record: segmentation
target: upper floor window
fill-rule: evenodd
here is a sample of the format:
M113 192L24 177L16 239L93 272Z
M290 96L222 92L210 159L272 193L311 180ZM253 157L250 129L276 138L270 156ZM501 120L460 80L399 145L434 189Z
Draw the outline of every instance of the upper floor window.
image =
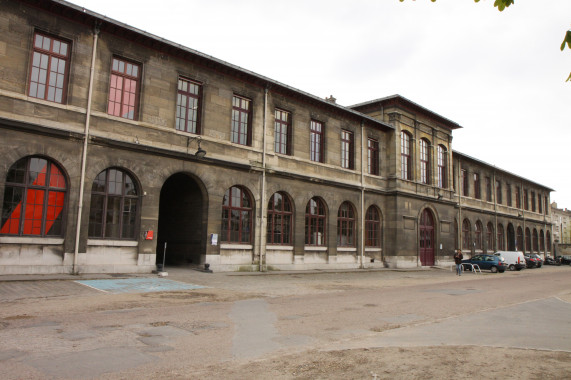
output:
M252 201L248 192L243 188L239 186L233 186L225 192L223 199L222 212L221 241L231 243L252 243L252 228L253 214Z
M326 245L326 212L325 205L321 199L317 197L313 197L308 203L306 207L305 220L305 245L322 246Z
M447 158L447 151L445 147L440 144L437 149L438 161L438 187L443 188L447 188L447 165L448 167Z
M463 169L461 171L461 191L463 196L469 196L468 176L467 170Z
M490 177L486 177L486 201L491 202L492 202L492 188L491 181Z
M201 133L200 127L201 99L201 95L202 87L200 83L184 78L179 78L178 82L177 91L176 122L176 129L182 131L197 134Z
M379 210L375 206L371 206L366 210L365 221L365 247L381 247L381 223Z
M311 161L320 162L324 162L324 127L323 123L311 119L310 126L310 157Z
M348 169L354 169L354 136L352 132L346 130L342 130L341 135L341 167Z
M28 95L37 98L59 103L63 103L65 99L66 93L67 82L69 74L69 64L71 43L37 32L34 35L33 51L30 72L30 78Z
M233 97L232 119L231 142L243 145L251 145L251 100L235 95Z
M538 211L539 213L543 213L542 204L542 198L541 194L538 194L538 203L537 201L538 207Z
M521 191L519 186L516 186L515 192L516 202L516 208L521 208Z
M512 206L512 199L511 186L512 185L508 184L506 186L506 196L507 206Z
M529 205L528 190L526 189L524 189L524 195L523 193L524 198L523 201L525 210L529 210Z
M65 176L59 166L50 160L39 157L28 157L20 160L10 167L7 174L5 185L0 228L0 234L24 236L54 237L63 235L64 208L67 196L67 185Z
M502 189L501 182L498 180L496 180L496 200L497 204L502 204Z
M293 211L291 202L289 198L285 193L278 192L273 194L268 204L268 208L267 212L268 216L267 225L267 244L286 245L292 245L292 225Z
M280 109L275 109L275 152L278 153L290 155L291 153L291 142L292 138L291 123L291 113Z
M536 203L535 192L533 191L531 191L531 211L534 212L536 211Z
M337 245L341 247L354 247L356 243L355 235L356 227L355 213L353 205L349 202L343 202L340 207L338 211L337 228Z
M429 142L425 139L420 139L420 167L421 183L430 184L430 161Z
M477 199L481 199L480 186L480 176L478 173L474 173L473 177L474 181L474 197Z
M549 200L547 196L544 197L545 203L545 214L549 215Z
M136 232L139 197L139 192L138 187L133 177L121 169L115 168L110 168L99 173L93 183L91 193L91 201L88 236L94 238L127 239L136 239Z
M411 159L410 142L411 138L409 134L405 131L401 131L401 179L412 180L411 165Z
M140 65L118 58L113 58L112 63L110 88L108 106L108 114L128 119L135 120L138 109L138 97L140 78Z
M379 142L376 140L368 138L368 143L367 157L368 163L368 174L375 175L379 175Z

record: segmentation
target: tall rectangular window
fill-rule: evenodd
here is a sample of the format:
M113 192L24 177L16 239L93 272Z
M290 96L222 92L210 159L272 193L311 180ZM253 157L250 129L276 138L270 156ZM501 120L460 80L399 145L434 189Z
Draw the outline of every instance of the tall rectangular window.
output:
M516 202L516 208L521 208L521 191L519 186L516 186L515 192Z
M538 194L538 211L539 213L543 213L542 206L542 198L541 194Z
M511 186L512 185L508 184L506 186L506 192L507 206L511 207L512 205L512 199Z
M348 169L354 169L354 136L352 132L344 130L342 130L341 135L341 167Z
M529 206L528 191L527 189L524 189L524 201L523 199L524 206L524 210L529 210Z
M466 170L462 168L461 173L461 183L462 189L461 189L463 197L464 196L469 196L468 183L468 174Z
M411 164L411 160L410 143L411 138L409 134L404 131L401 131L401 178L407 180L412 180Z
M138 103L138 96L140 77L140 69L139 65L129 62L119 58L113 58L112 63L110 88L108 106L108 114L132 120L136 118Z
M420 167L421 183L430 184L430 163L429 142L424 139L420 139Z
M28 95L37 98L59 103L63 103L65 101L67 80L69 73L70 43L53 37L36 32L34 38L33 52L30 71L30 78Z
M548 197L546 195L545 197L545 214L548 215L549 213L550 208L549 201Z
M176 122L176 129L182 131L197 134L201 134L200 127L201 97L201 84L191 80L183 78L179 78L178 82L177 93Z
M474 173L474 197L477 199L481 199L480 186L480 177L478 173Z
M251 100L240 96L234 95L233 98L232 119L231 142L243 145L251 145Z
M438 148L438 186L441 188L447 188L447 151L443 146L439 145Z
M531 191L531 211L534 212L536 211L536 203L535 192L533 191Z
M324 156L323 152L324 144L324 127L323 123L311 119L310 128L310 160L317 162L324 162Z
M283 110L275 109L275 152L288 155L291 154L291 113Z
M486 201L491 202L492 202L492 188L491 181L490 177L486 177Z
M496 200L497 204L502 204L502 191L501 182L498 180L496 180Z
M372 139L368 138L368 153L367 157L368 163L368 174L375 175L379 175L379 144L377 140Z

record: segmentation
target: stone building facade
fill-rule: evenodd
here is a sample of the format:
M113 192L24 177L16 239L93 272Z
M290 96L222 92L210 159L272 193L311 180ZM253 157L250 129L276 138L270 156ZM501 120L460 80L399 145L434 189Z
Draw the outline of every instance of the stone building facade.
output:
M553 202L551 205L552 218L553 230L553 237L554 241L560 244L571 244L571 211L567 209L559 209L557 203Z
M414 267L449 264L456 246L470 254L508 248L549 254L552 236L548 204L551 189L452 150L452 133L460 125L397 94L349 107L317 97L63 1L20 0L0 3L0 208L0 274L27 273L149 272L164 261L168 265L208 265L215 270L266 270L332 268Z

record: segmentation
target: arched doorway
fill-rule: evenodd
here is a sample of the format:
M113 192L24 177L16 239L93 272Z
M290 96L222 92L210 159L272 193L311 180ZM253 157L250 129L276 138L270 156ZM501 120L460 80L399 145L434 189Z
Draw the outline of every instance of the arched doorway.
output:
M433 266L435 261L434 252L435 239L434 238L434 218L432 212L428 209L424 209L421 215L419 228L420 236L420 260L422 266Z
M207 203L201 185L192 177L183 173L176 173L166 180L161 190L160 196L156 260L157 264L163 264L163 253L166 252L165 265L178 266L201 264L204 260L206 247Z
M507 233L507 239L508 251L516 251L516 240L515 233L513 225L510 223L508 224Z

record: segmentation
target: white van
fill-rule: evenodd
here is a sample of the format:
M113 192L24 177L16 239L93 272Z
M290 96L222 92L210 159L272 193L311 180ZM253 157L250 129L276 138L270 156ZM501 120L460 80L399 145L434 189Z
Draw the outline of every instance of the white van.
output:
M526 268L526 261L523 252L519 251L496 251L494 255L503 257L507 266L510 271L519 270Z

